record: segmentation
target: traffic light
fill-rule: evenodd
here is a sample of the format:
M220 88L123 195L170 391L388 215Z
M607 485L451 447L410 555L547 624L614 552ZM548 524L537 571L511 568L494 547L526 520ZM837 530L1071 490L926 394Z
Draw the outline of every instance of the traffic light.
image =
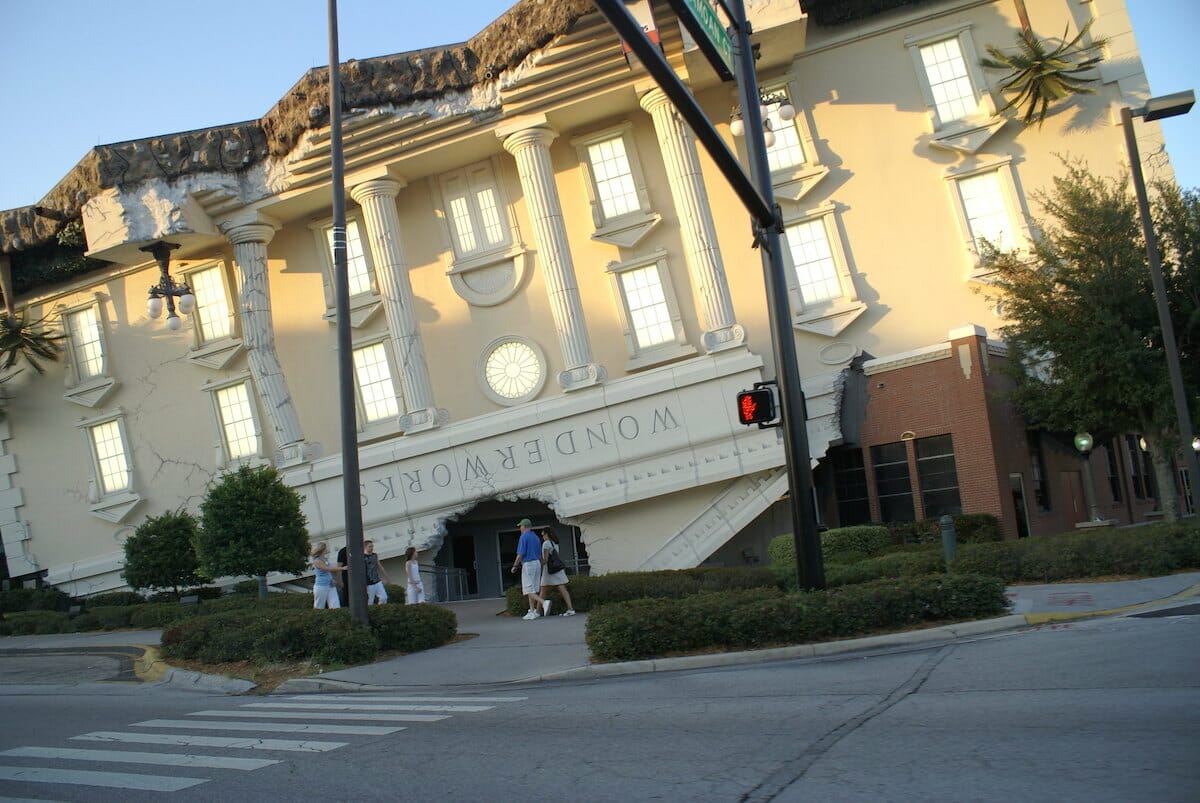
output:
M751 390L743 390L737 394L737 409L739 422L745 425L758 425L762 427L767 425L775 419L776 413L774 394L770 386L757 386Z

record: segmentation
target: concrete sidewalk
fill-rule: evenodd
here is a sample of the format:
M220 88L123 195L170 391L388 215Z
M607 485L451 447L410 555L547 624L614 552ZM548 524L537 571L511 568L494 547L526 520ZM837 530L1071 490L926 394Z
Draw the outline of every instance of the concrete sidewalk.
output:
M1178 605L1200 594L1200 571L1162 577L1114 582L1012 586L1007 591L1013 613L1002 617L891 634L817 644L630 662L592 664L585 641L586 613L571 617L552 616L531 621L503 615L503 599L479 600L446 604L458 616L458 632L470 637L443 647L342 670L286 681L277 692L358 691L490 685L541 680L593 677L733 665L901 647L1084 617L1122 614ZM161 631L147 630L0 638L0 659L6 651L82 649L122 645L148 647L148 664L154 664ZM249 682L168 668L158 681L186 688L239 693L254 687ZM152 671L144 679L155 680Z

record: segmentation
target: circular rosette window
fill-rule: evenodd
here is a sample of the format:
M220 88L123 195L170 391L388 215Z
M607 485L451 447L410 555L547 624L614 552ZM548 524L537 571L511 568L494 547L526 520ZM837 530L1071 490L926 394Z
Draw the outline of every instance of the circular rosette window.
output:
M485 348L479 364L479 378L485 394L495 402L505 405L515 405L536 397L546 382L546 365L544 355L537 345L522 336L505 336L494 341Z

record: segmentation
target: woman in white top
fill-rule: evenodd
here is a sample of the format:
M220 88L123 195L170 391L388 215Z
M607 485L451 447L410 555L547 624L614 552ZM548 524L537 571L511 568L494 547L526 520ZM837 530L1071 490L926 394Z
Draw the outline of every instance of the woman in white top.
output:
M416 548L410 546L405 552L406 564L406 576L407 580L406 591L406 604L417 604L426 602L425 592L420 574Z
M553 587L557 589L567 609L561 616L572 616L576 613L569 593L567 589L568 580L564 566L560 571L551 572L548 565L551 555L559 553L559 544L553 530L546 528L541 531L542 545L542 559L543 571L541 583L540 595L543 600L549 600L548 593L549 588Z

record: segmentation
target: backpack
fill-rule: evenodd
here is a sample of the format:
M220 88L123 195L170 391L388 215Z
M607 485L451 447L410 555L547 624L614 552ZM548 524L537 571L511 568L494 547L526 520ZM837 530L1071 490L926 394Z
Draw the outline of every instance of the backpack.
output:
M546 560L546 570L553 574L566 571L566 567L560 558L557 545L550 550Z

